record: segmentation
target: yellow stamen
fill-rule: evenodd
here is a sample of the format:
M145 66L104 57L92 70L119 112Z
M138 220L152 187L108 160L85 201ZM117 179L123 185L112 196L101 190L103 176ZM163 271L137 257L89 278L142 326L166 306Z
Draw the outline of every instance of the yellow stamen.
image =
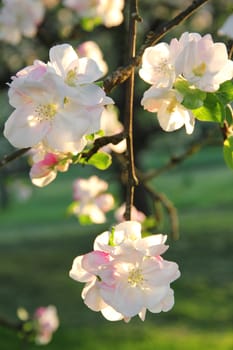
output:
M48 103L50 104L39 104L35 109L35 115L36 119L40 121L47 120L52 120L57 112L57 105L52 103Z
M199 76L197 77L201 77L205 74L206 70L206 66L205 62L202 62L201 64L196 67L194 67L192 71L193 71L194 75Z

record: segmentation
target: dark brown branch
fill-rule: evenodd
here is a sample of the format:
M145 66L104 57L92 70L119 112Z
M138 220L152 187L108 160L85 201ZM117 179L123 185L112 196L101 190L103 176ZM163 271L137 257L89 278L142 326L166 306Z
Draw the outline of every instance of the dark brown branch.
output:
M171 30L180 24L187 19L198 9L210 0L194 0L190 6L189 6L170 21L164 24L154 31L149 32L146 38L145 42L140 48L137 55L132 59L130 60L128 65L124 67L120 67L114 72L110 75L104 80L104 90L108 93L117 85L121 84L126 81L129 77L133 68L138 67L141 63L142 56L146 48L150 46L154 45L162 38Z
M104 136L99 138L95 140L93 145L91 149L89 151L81 153L82 158L84 158L87 160L91 158L94 154L98 152L99 149L111 143L115 145L117 144L125 138L125 136L124 132L120 132L120 133L114 135L108 136Z
M0 327L2 327L13 330L17 331L21 330L22 326L22 323L14 323L7 320L1 317L0 318Z
M0 168L1 168L10 162L20 157L26 153L26 152L30 150L30 148L23 148L25 149L20 149L15 151L8 155L5 155L0 161Z
M138 181L136 177L134 163L133 135L133 118L134 88L135 82L134 84L135 76L134 67L133 67L130 74L129 78L126 83L126 95L125 100L126 104L125 109L125 121L124 123L126 139L127 147L126 156L127 176L126 199L126 208L124 216L126 220L131 220L131 209L133 205L134 195L134 188ZM129 17L129 59L133 59L135 57L136 47L136 31L137 23L139 18L138 11L137 0L130 0Z

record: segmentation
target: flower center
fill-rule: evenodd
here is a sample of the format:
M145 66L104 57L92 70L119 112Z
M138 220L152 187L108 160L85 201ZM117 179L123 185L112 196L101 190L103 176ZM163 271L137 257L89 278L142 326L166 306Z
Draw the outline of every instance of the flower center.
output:
M48 103L50 104L39 104L35 109L35 115L36 119L40 121L48 120L52 121L54 117L57 112L57 105L52 103Z
M205 73L206 69L206 65L205 62L202 62L201 64L193 68L193 70L192 70L194 74L195 75L199 77L202 77Z
M137 268L133 268L129 273L128 278L128 283L133 287L142 286L143 282L144 282L144 278L142 272L142 270L140 268L136 267Z
M76 84L77 75L76 68L75 68L73 69L72 69L68 71L66 76L65 83L69 85L70 86L75 86Z

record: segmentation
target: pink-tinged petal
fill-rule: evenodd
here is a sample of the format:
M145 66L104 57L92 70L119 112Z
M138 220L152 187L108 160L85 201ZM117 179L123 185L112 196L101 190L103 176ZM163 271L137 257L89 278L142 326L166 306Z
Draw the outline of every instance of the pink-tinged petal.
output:
M143 262L143 274L144 278L150 286L155 286L155 287L169 284L175 280L180 277L180 272L176 263L164 260L160 257L156 258L145 259Z
M102 72L97 64L93 59L85 57L79 59L79 64L77 72L77 80L79 84L90 83L95 81L102 77Z
M83 256L82 263L82 267L91 274L98 275L99 271L103 264L104 265L109 264L110 258L109 254L105 252L99 251L93 251L89 253L88 253Z
M39 177L35 177L34 174L30 173L32 172L30 171L29 175L33 184L38 187L44 187L51 183L56 177L57 175L57 171L50 171L47 175Z
M83 300L84 298L84 303L92 310L97 312L102 310L106 305L100 295L98 285L97 287L96 283L92 282L92 283L86 285L83 290L82 295Z
M64 78L66 77L67 69L68 69L70 64L74 61L76 61L78 66L78 58L77 54L70 44L63 44L62 45L58 45L54 46L50 49L49 56L50 60L56 71L59 74Z
M144 307L141 312L138 313L140 314L138 314L141 320L144 321L146 316L146 311L148 310Z
M46 136L45 141L48 146L58 151L63 152L73 152L73 145L77 143L79 147L83 145L83 149L86 144L82 137L86 134L89 133L90 123L88 112L83 109L78 110L72 109L74 110L68 109L59 110L55 117L53 121L53 127L49 131Z
M104 212L107 212L113 208L114 204L114 199L112 195L107 193L108 194L102 194L98 196L95 200L96 205Z
M83 268L82 265L82 261L84 256L82 255L83 256L79 256L74 259L71 270L69 272L69 276L73 279L80 282L86 282L91 281L95 278L92 273L90 273Z
M124 239L127 239L132 241L136 241L136 240L141 238L141 225L139 222L133 221L125 221L115 226L115 231L116 241L117 239L118 231L120 232L120 236L122 235L121 232L125 233L124 234Z
M118 312L110 306L108 306L104 308L101 311L102 315L109 321L118 321L123 319L125 317L120 313Z
M144 290L144 304L146 308L150 309L154 308L161 303L162 300L164 299L168 292L169 288L170 288L168 284L167 285L152 287Z
M94 250L98 250L107 251L112 251L112 247L108 245L109 241L110 233L109 231L106 231L101 234L97 236L94 242Z
M5 124L4 132L4 136L8 139L13 146L20 148L32 147L39 143L48 132L50 129L50 122L46 121L41 122L34 117L34 105L27 105L20 108L18 108L12 113L8 119Z
M145 91L145 92L141 101L141 105L147 110L150 112L156 112L160 109L164 99L167 95L169 92L170 91L164 88L157 88L153 86L152 87Z
M144 306L144 302L143 293L141 289L132 287L126 282L126 283L120 281L117 285L113 290L101 288L100 292L102 297L105 302L111 306L118 312L122 314L126 317L132 317L136 315L141 311Z
M148 307L148 310L153 313L160 313L161 311L166 312L170 310L174 305L174 293L172 289L170 288L169 288L166 295L164 297L158 304L156 304L152 307Z
M70 88L70 95L75 99L76 103L77 103L84 106L90 106L88 107L99 105L112 104L114 103L112 99L106 96L105 92L99 86L92 84L87 84L82 86L78 86L74 88Z

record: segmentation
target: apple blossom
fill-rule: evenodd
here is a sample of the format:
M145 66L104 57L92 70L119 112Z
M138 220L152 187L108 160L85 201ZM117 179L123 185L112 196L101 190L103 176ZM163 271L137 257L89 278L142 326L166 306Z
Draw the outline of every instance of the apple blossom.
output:
M176 64L177 69L187 81L203 91L214 92L218 90L220 85L221 84L226 81L232 79L233 75L233 61L229 60L226 47L224 43L214 43L210 34L208 34L202 37L196 33L184 33L179 40L180 44L183 48L176 58L175 66Z
M10 104L16 108L11 115L5 124L4 135L14 146L19 148L32 147L42 142L48 148L54 152L70 152L76 154L83 150L87 142L85 136L97 132L100 128L100 118L106 104L114 103L112 99L106 96L104 91L92 82L102 74L93 60L86 58L79 59L73 48L67 44L54 46L50 50L50 61L47 65L39 60L35 61L33 65L25 68L18 72L10 84L9 95Z
M42 22L44 15L45 10L43 5L40 0L3 0L2 2L3 6L0 11L0 39L14 45L18 44L23 36L31 38L35 36L37 32L38 25Z
M64 6L68 7L76 11L80 18L93 18L93 19L97 18L107 27L117 26L121 24L123 20L123 16L122 11L124 7L124 0L111 0L113 1L105 0L85 0L87 1L79 0L63 0Z
M100 179L96 176L92 176L88 179L77 179L74 183L74 199L75 201L72 205L72 213L76 215L82 222L82 218L87 218L90 222L97 223L102 223L106 221L105 213L112 209L114 205L114 199L112 195L104 192L108 189L108 183Z
M176 263L165 260L160 256L169 248L164 244L167 237L161 234L141 238L141 227L140 223L133 221L126 221L114 227L111 232L107 231L98 236L94 243L94 251L75 258L69 274L74 280L86 283L82 293L82 297L86 305L95 311L101 311L104 317L112 321L123 319L128 323L133 316L138 315L144 321L147 309L154 313L170 310L174 304L174 295L173 291L170 287L170 283L177 279L180 275L178 267Z
M99 68L102 73L102 75L106 75L106 74L108 71L108 67L106 62L103 58L103 54L100 48L96 42L92 41L85 41L77 47L77 52L79 57L88 57L94 60L97 64Z
M143 80L152 85L159 88L171 88L176 78L176 74L173 60L175 60L170 51L170 46L166 43L161 43L151 47L147 48L144 52L142 59L142 67L139 71L139 75Z
M39 187L43 187L47 185L53 181L56 177L57 175L57 171L64 172L68 170L69 165L71 161L66 155L50 153L46 153L43 159L39 161L34 163L31 168L29 175L33 184Z
M187 134L191 134L193 132L195 121L193 114L181 104L183 97L179 92L175 90L159 89L153 86L145 92L141 103L145 109L151 112L157 112L157 116L159 123L163 130L170 132L178 129L185 125Z
M57 329L59 326L59 321L57 313L56 307L52 305L50 305L46 307L40 307L36 309L33 319L34 319L36 335L35 338L35 342L38 344L43 345L48 343L51 341L52 335Z

